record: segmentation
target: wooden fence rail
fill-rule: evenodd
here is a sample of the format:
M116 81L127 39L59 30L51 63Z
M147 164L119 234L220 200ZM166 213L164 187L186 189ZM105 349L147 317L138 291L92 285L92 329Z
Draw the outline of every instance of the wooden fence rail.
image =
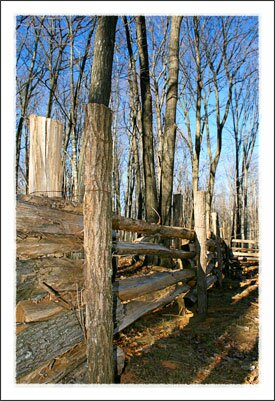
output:
M85 318L83 260L83 226L82 206L54 198L22 196L18 198L16 218L17 224L17 263L16 270L17 280L16 297L17 343L17 383L56 383L85 360ZM170 257L179 260L190 260L189 267L113 281L113 311L114 333L121 331L143 315L175 300L178 296L187 297L194 302L198 299L200 289L196 287L197 270L190 267L196 265L192 261L197 252L168 248L162 245L145 242L131 243L112 241L113 256L132 254L136 255L155 254ZM120 216L112 216L112 227L116 230L128 230L146 235L181 239L187 244L196 240L195 232L181 227L170 227L157 224L149 224L141 220L127 219ZM207 255L205 271L206 289L214 284L222 267L217 265L217 248L220 244L214 239L205 240ZM72 259L73 252L79 252L82 259ZM225 261L223 250L223 264Z

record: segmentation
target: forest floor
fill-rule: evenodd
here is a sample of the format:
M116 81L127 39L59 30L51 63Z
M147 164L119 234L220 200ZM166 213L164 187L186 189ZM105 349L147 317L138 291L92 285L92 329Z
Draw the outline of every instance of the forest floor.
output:
M208 291L208 310L207 317L201 322L194 306L188 307L190 312L184 316L178 316L178 306L176 302L141 318L117 336L116 342L124 351L126 355L126 361L124 370L118 383L126 384L258 384L258 341L259 331L257 269L255 273L243 274L241 279L223 279L222 288L214 287Z

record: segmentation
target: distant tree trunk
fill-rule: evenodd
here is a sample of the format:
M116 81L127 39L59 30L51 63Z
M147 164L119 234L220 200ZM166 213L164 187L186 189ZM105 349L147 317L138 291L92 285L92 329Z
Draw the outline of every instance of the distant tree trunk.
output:
M241 183L239 167L239 152L240 154L239 146L239 142L238 137L235 137L235 148L236 152L235 169L235 191L236 191L235 195L236 199L235 204L236 205L235 212L235 222L236 238L241 238L242 227L241 226L241 198L240 200L241 194Z
M84 239L85 261L84 273L86 285L85 293L86 311L87 352L88 368L88 383L113 383L113 313L112 290L112 265L111 254L112 232L111 226L112 202L111 190L112 166L111 110L108 108L111 90L111 79L117 17L101 17L99 20L95 39L94 58L91 77L91 84L89 96L89 102L98 104L89 104L86 108L84 141L85 147L85 167L84 224Z
M171 26L169 46L168 77L168 86L166 100L165 124L162 145L161 181L160 190L160 204L162 224L169 225L171 224L171 214L172 200L173 184L174 162L176 131L176 114L178 90L179 53L179 42L180 28L182 17L173 16Z
M154 209L158 210L157 194L155 173L153 139L152 116L152 100L150 86L149 64L145 18L144 16L138 16L136 19L137 39L140 64L140 81L142 105L142 132L143 154L143 161L145 185L145 204L146 218L148 222L155 222L159 219Z
M49 66L50 82L49 95L47 107L46 118L51 118L53 104L54 96L56 91L60 70L63 58L63 52L65 48L65 43L63 43L63 36L61 33L59 44L57 58L54 64L53 59L55 48L55 46L53 46L55 39L56 28L55 24L57 19L52 19L50 38L49 53Z
M120 215L121 213L120 191L120 178L119 161L119 157L117 147L117 115L118 109L116 112L114 116L113 133L113 209L114 213ZM119 100L118 99L118 81L117 79L116 92L115 96L116 98L116 103L118 104Z
M73 200L78 202L78 174L77 155L77 151L76 128L75 104L74 89L74 62L73 64L74 56L74 39L72 23L72 16L70 16L68 20L69 29L70 45L70 96L71 100L70 123L71 127L72 147L72 156L71 161L72 165L73 187Z
M77 106L78 102L77 101L82 84L85 67L88 57L89 52L91 45L91 41L95 27L96 23L96 17L92 20L92 25L86 43L84 55L81 63L78 77L74 92L74 104L75 110L74 109L75 118L75 122L77 118ZM78 167L78 199L80 203L83 198L84 193L84 189L83 174L84 176L83 153L84 148L81 147L80 151ZM71 121L69 121L69 126L67 134L65 141L64 149L67 150L69 140L70 136L71 125Z
M35 31L35 39L31 63L24 91L24 96L22 100L21 114L17 128L16 133L16 193L18 190L18 179L19 171L20 155L21 141L24 122L28 108L29 103L31 96L34 87L32 87L33 74L36 61L40 34L41 32L41 28L44 18L43 16L41 19L40 26Z
M127 17L123 17L124 26L125 26L127 45L130 61L130 66L129 71L128 78L130 89L130 104L131 108L132 128L133 142L134 164L135 164L134 169L136 177L136 202L137 218L140 219L142 218L143 201L142 190L142 185L141 166L140 159L138 142L138 138L142 137L142 124L141 107L139 98L137 76L136 68L135 63L132 46L132 39L130 31L128 24Z

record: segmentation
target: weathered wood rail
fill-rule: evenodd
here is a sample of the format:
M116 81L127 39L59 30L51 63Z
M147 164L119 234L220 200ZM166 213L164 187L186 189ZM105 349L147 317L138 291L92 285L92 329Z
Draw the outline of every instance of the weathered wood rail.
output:
M233 238L232 240L231 238L231 249L233 253L233 255L239 259L240 260L244 260L259 261L259 245L258 241L252 240L237 239Z
M83 225L82 206L53 198L24 196L18 198L16 218L17 226L17 257L16 276L17 280L16 297L17 342L16 373L18 383L57 383L85 360L85 307L83 299L84 287L84 259L72 259L73 253L83 253ZM196 288L197 269L191 268L191 261L188 267L119 280L113 281L113 311L114 333L121 331L143 315L175 300L178 296L187 297L194 302L197 301L199 288ZM150 224L140 220L126 219L120 216L112 216L112 227L116 230L126 230L143 234L178 239L187 244L196 240L195 232L184 228ZM193 250L189 251L168 248L162 245L145 242L129 243L115 241L111 244L114 256L133 254L138 255L155 254L170 257L179 260L193 260L192 267L196 264L197 253ZM226 252L222 251L222 266L218 265L217 246L225 246L212 238L206 242L207 250L206 285L209 289L219 278L226 260Z

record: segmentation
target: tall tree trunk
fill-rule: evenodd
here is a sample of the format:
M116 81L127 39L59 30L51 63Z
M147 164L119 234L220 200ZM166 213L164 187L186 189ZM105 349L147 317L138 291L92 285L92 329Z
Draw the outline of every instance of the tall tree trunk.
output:
M108 108L111 91L111 84L112 66L115 38L115 32L117 20L117 17L99 17L98 25L96 33L94 54L94 58L89 95L89 103L96 103L103 104Z
M77 155L77 151L76 128L75 104L74 91L74 65L73 61L74 57L74 40L72 22L72 18L70 15L69 19L69 23L70 49L70 90L71 106L70 119L72 143L72 156L71 161L72 165L73 187L73 200L78 202L78 176Z
M87 357L88 363L88 377L89 383L113 383L113 327L112 274L111 245L112 241L111 218L112 210L111 197L112 160L111 111L108 107L110 98L111 86L112 67L117 17L110 16L106 17L101 16L98 21L98 25L95 39L94 58L91 77L91 84L89 96L89 102L98 104L89 104L86 109L84 141L85 147L85 184L84 207L84 236L85 264L84 273L86 285L85 293L86 305Z
M127 17L123 17L124 26L125 26L127 45L130 61L130 69L128 77L130 89L130 99L133 131L132 135L134 135L133 142L133 147L135 162L136 184L136 200L137 218L142 219L143 200L142 191L142 185L141 164L138 139L142 137L142 122L141 107L139 98L138 87L137 75L134 57L132 47L132 39L127 19Z
M161 180L160 191L160 204L162 224L169 225L171 224L171 214L172 200L173 184L174 162L176 131L176 114L178 90L179 53L179 44L180 28L182 17L173 16L171 26L169 46L169 57L168 86L166 100L165 125L162 146Z
M35 40L31 63L24 93L24 97L22 105L21 115L19 121L16 132L16 193L18 190L18 176L19 172L20 154L21 142L24 119L26 118L26 115L32 90L31 86L36 59L38 46L42 23L43 23L44 17L41 18L40 26L35 31L36 37L35 35Z
M153 138L152 117L152 100L150 86L149 64L145 18L144 16L137 16L136 21L137 39L140 64L140 81L142 105L142 133L143 155L144 178L145 182L145 204L146 218L148 222L157 222L158 217L155 211L158 207L154 160Z

